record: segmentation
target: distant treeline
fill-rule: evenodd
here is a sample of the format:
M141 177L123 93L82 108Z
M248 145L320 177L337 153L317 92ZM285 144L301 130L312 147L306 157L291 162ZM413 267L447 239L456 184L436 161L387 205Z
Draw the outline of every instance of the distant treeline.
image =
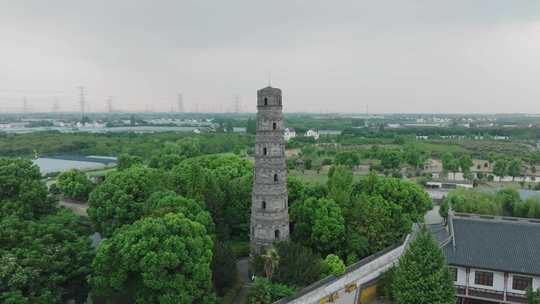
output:
M146 134L124 133L93 134L89 133L73 133L69 134L56 132L38 132L25 134L0 134L0 157L32 157L36 155L74 154L115 156L125 153L145 158L149 158L160 150L165 144L183 139L188 137L197 139L202 153L207 154L233 152L250 149L254 144L254 137L249 135L241 135L229 133L204 134L182 133L152 133Z
M348 128L343 131L343 135L362 136L366 137L391 138L397 136L428 136L432 137L455 136L463 136L467 137L482 136L486 137L505 136L516 139L540 140L540 129L538 128L517 127L509 128L498 127L492 128L475 128L453 127L418 127L396 128L388 129L390 128L377 127L379 128Z

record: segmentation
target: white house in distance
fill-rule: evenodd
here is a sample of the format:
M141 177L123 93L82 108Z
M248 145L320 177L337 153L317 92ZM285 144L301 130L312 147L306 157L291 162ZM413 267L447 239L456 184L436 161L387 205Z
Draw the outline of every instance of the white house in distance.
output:
M305 133L306 138L307 137L312 137L316 140L318 140L320 136L318 130L310 129Z
M285 141L289 141L291 139L296 137L296 131L292 128L286 128L284 131L284 137Z
M527 303L526 292L527 288L540 289L540 221L533 219L528 219L467 214L454 214L450 211L447 229L433 227L437 225L429 225L432 232L441 245L451 270L458 298L458 303L470 304L475 303Z

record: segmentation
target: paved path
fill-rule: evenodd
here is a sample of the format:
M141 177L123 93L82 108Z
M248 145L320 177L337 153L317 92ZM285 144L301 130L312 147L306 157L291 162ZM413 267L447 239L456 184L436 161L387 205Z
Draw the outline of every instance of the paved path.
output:
M235 298L233 302L233 303L238 304L242 303L242 302L247 296L249 289L252 285L251 279L249 276L249 260L248 258L244 258L237 261L237 269L239 277L239 279L242 283L242 287L240 291Z
M439 214L439 206L437 205L435 205L432 210L428 211L426 214L424 218L427 225L434 224L438 224L443 223L443 219L442 218Z

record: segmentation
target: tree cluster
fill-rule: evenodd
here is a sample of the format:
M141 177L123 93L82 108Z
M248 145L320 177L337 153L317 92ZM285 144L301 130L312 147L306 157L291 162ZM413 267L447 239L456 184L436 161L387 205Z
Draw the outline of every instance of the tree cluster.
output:
M415 240L412 242L395 267L390 270L383 278L385 293L393 303L400 304L418 303L421 304L450 304L455 303L455 293L453 281L444 256L436 241L432 237L429 231L425 227L418 232Z
M26 303L64 303L69 300L74 300L79 303L86 299L89 288L86 280L91 271L90 265L94 254L89 237L90 232L85 223L71 211L58 208L54 199L49 195L45 184L41 179L40 170L29 161L0 159L0 302L13 304Z
M107 175L106 179L90 195L88 214L95 229L108 239L101 244L93 264L94 274L91 281L96 295L122 301L173 303L214 302L213 291L220 295L236 283L236 270L235 257L227 241L235 239L245 240L248 234L249 212L251 196L252 168L250 163L234 155L199 155L191 144L182 149L182 158L173 161L174 165L156 166L144 166L137 163Z
M445 199L441 207L440 212L441 216L447 218L449 206L456 212L506 216L510 216L530 218L540 218L540 196L537 196L522 200L519 194L515 189L509 188L505 188L493 193L462 189L458 189L451 192Z

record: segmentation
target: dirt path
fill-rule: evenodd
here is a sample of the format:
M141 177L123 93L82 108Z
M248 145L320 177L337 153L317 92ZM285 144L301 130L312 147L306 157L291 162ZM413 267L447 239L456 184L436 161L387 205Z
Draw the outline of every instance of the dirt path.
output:
M235 304L240 304L244 302L247 296L249 290L252 285L251 279L249 276L249 260L248 258L244 258L237 261L237 268L239 276L239 278L242 283L242 287L240 291L235 298L233 302Z
M70 209L75 213L80 216L87 216L87 214L88 204L84 203L77 203L70 201L65 200L60 198L59 203L60 205Z

